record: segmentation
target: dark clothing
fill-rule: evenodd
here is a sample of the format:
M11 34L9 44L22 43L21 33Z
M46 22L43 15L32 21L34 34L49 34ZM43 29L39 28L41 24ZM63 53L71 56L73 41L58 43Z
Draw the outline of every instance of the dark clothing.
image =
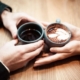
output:
M12 12L12 8L5 4L0 1L0 14L6 9L8 8L9 11Z
M0 80L7 80L8 79L10 74L9 73L6 68L5 68L1 62L0 63Z
M9 73L8 71L2 63L0 61L0 80L7 80L8 79L10 74ZM0 1L0 16L4 10L10 10L8 11L12 12L12 8L5 4Z

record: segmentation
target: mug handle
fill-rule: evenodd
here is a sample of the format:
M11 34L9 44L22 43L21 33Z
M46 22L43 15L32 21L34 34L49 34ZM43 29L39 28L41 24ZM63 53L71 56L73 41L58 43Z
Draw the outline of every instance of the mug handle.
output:
M56 19L56 23L61 23L61 20L60 19Z

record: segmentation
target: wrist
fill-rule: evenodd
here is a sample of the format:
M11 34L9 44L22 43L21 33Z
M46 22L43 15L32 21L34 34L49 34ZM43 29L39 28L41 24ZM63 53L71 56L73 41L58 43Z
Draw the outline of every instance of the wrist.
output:
M0 1L0 24L4 24L2 22L2 15L5 11L7 12L9 12L7 11L12 12L12 8L9 6L5 4Z
M10 15L10 12L6 10L4 10L1 15L0 17L0 21L1 25L3 25L3 21L4 21L7 15Z
M10 12L6 10L4 10L1 15L1 19L2 19L7 15L11 13L12 12Z

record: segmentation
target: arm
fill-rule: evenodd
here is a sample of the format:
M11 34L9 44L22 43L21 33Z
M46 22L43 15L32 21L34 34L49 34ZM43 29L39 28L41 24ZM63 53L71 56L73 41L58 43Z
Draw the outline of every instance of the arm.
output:
M22 13L13 13L6 10L4 10L1 15L1 17L4 27L10 31L12 35L13 38L16 38L17 36L17 27L22 24L26 22L36 22L41 25L40 23L30 16L25 13L20 12ZM42 26L43 26L43 25L42 24Z
M8 70L10 69L6 68L8 67L4 65L2 61L0 61L0 80L5 80L9 78L9 74L10 75ZM12 12L12 8L5 4L0 1L0 15L2 14L4 10L8 10L8 11ZM0 18L0 26L2 24L1 17L1 15Z
M60 60L62 60L69 57L77 55L80 55L80 28L75 26L68 23L62 23L65 25L70 29L72 34L71 41L68 42L65 46L61 47L52 47L50 48L50 52L54 54L53 55L49 56L39 59L35 62L34 67L39 66L53 62ZM56 54L53 53L55 52Z
M9 42L3 46L0 50L0 59L2 63L0 65L3 69L2 72L0 70L1 77L0 75L0 79L1 80L1 79L1 78L5 77L5 79L3 79L2 80L6 80L9 76L8 69L7 71L6 67L11 71L13 71L23 67L31 60L37 56L42 51L43 47L43 41L39 41L35 43L23 45L20 45L16 46L16 45L18 41L19 40L11 40L13 41ZM10 31L12 35L12 36L14 39L17 35L17 25L21 22L19 21L23 20L27 22L31 21L36 22L37 22L36 20L24 13L12 13L6 10L5 10L1 13L1 17L4 27ZM5 74L7 76L4 76L4 72Z
M5 4L0 1L0 15L2 14L4 10L11 12L12 12L12 8L9 6ZM2 21L1 16L0 17L0 25L2 25Z

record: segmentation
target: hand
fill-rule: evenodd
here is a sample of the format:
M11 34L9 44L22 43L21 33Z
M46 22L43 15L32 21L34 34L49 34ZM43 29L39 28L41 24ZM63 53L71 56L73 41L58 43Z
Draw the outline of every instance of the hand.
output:
M22 20L24 20L26 23L27 21L30 22L28 21L36 22L40 24L40 23L28 15L24 13L12 13L5 10L4 10L2 14L1 15L2 20L3 24L5 27L6 28L11 32L13 38L16 38L17 34L17 27Z
M80 55L80 28L77 27L67 23L63 23L65 26L66 24L67 28L68 26L71 31L72 35L71 41L64 46L62 47L51 47L50 50L52 53L55 52L57 53L50 56L39 59L35 62L34 67L46 64L59 60L61 60L72 56L79 55ZM45 22L44 24L46 25Z
M35 43L28 44L22 45L17 45L16 47L16 45L18 41L17 40L13 40L9 42L0 49L0 60L11 70L9 71L13 71L22 67L26 65L27 63L38 55L39 55L39 54L43 48L43 41L42 40Z

